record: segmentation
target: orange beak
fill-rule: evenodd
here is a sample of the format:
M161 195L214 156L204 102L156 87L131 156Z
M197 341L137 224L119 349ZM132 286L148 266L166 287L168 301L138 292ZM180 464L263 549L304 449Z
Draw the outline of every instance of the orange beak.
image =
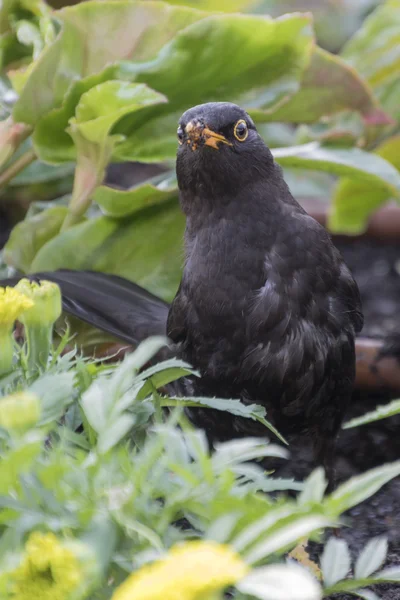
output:
M207 127L198 122L190 121L186 126L185 130L188 135L187 143L190 144L193 151L196 150L199 143L203 143L206 145L218 150L219 148L219 144L222 143L229 145L232 145L224 136L213 131Z

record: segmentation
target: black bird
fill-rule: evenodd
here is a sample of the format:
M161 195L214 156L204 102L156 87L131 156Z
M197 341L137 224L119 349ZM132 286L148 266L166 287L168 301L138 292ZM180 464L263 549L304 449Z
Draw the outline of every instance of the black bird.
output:
M313 441L316 462L323 465L332 486L334 442L352 390L355 373L355 334L361 330L363 322L359 293L356 283L324 228L306 213L292 196L270 151L258 133L252 120L244 110L232 103L208 103L191 108L181 116L177 133L179 144L176 167L181 206L186 216L185 260L181 284L171 307L133 284L113 276L63 271L42 275L61 284L67 310L125 340L135 343L150 333L167 332L180 356L201 371L202 377L189 382L194 395L240 398L245 402L261 404L267 408L267 416L284 435L307 432ZM196 424L204 427L212 440L260 432L254 422L207 410L195 409L191 415Z

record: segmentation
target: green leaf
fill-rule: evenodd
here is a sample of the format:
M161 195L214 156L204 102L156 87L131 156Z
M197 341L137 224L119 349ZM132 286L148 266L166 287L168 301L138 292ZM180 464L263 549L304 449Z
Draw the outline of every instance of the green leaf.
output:
M322 146L316 142L287 148L277 148L272 150L275 160L284 167L293 167L307 169L314 169L329 172L336 175L343 175L355 178L362 178L363 181L400 199L400 173L395 167L378 155L365 152L357 148L343 149Z
M386 405L379 406L373 411L367 413L359 417L352 419L344 424L343 427L344 429L348 429L362 425L368 424L375 421L393 416L400 413L400 398L391 402Z
M42 247L31 266L31 271L54 270L61 268L68 268L77 270L86 269L116 274L135 282L167 300L171 300L175 295L181 276L181 260L184 219L176 202L168 202L160 206L148 208L137 213L128 219L118 220L103 217L95 218L61 233Z
M45 183L66 177L74 173L75 165L72 163L67 163L57 166L50 165L37 160L32 163L11 180L9 184L11 186L21 186Z
M111 1L82 3L76 6L68 7L54 13L62 24L62 29L54 43L45 49L37 61L14 109L14 120L34 125L52 109L60 107L65 99L71 83L100 73L121 59L144 61L150 60L175 34L189 24L203 17L205 13L184 7L174 7L158 2L140 2L127 0L116 2ZM107 78L112 79L113 69L109 69ZM74 115L74 107L80 98L75 96L76 102L69 117ZM57 134L53 127L53 135Z
M193 8L218 12L236 12L243 11L250 8L257 3L257 0L165 0L168 4L177 5L193 6Z
M168 200L177 194L176 178L166 178L156 185L147 182L136 186L127 190L114 189L106 186L100 186L95 192L93 196L93 200L98 203L105 215L116 218L125 217L133 214L139 210L148 206L152 206Z
M44 375L37 380L30 386L29 390L38 395L41 401L41 417L38 424L43 425L57 421L64 413L67 407L74 401L75 397L74 385L75 383L75 375L73 371L55 374L48 373Z
M278 552L282 552L288 547L295 544L300 539L309 535L314 531L334 525L334 521L320 514L309 515L297 515L295 519L288 523L285 522L282 526L275 529L272 533L264 535L262 540L243 555L244 559L250 564L254 564L272 554Z
M392 479L400 475L400 461L395 461L370 470L360 475L354 477L338 487L325 501L327 508L335 514L340 514L362 502L374 494L384 485Z
M363 76L370 84L386 109L396 118L400 118L400 80L398 76L400 64L400 4L399 0L388 0L376 9L364 22L362 26L344 48L342 52L343 58Z
M143 82L166 95L169 102L168 106L151 115L158 118L156 128L150 123L145 124L145 130L132 126L127 118L115 129L128 137L118 148L114 156L121 160L145 160L150 154L145 147L144 139L153 147L156 131L163 135L170 125L170 116L166 112L173 112L175 123L181 111L187 107L211 100L230 101L234 99L248 109L266 110L285 100L298 90L300 77L308 61L312 46L312 33L308 16L297 14L274 20L264 17L255 17L240 15L212 15L186 28L167 44L153 61L143 64L123 62L118 72L120 78L128 78ZM157 146L158 159L171 157L172 144L164 140L165 150ZM160 117L166 113L165 120ZM193 72L193 77L187 75Z
M74 221L85 213L89 205L93 191L103 182L106 167L110 160L116 144L122 139L122 135L111 135L112 127L125 115L133 112L140 121L140 112L144 107L166 101L162 95L150 89L146 85L115 81L108 81L92 88L83 94L76 108L75 118L70 119L70 126L68 130L75 143L77 154L77 163L75 172L74 185L69 210L70 221Z
M134 424L135 422L135 417L128 414L122 414L109 425L105 430L101 431L98 437L97 446L98 452L101 454L105 454L120 442L128 433Z
M274 110L266 111L266 116L258 111L251 114L255 119L299 123L312 123L323 117L337 113L344 110L351 110L360 112L366 121L370 121L376 124L386 124L392 122L378 106L369 88L356 71L347 65L344 60L320 48L316 47L312 55L311 61L303 76L299 91L286 102Z
M272 424L267 421L264 417L266 413L265 408L259 405L255 404L248 405L244 404L239 400L220 398L185 397L187 398L168 398L164 399L163 406L177 406L198 407L206 407L217 410L226 411L234 415L255 420L261 423L275 435L285 444L288 444L285 439Z
M335 584L339 581L346 578L351 566L351 559L349 549L346 541L334 537L330 537L324 548L321 558L321 567L325 586L331 586Z
M368 220L372 213L385 203L392 197L399 197L392 190L374 186L362 179L345 179L340 180L334 194L328 223L330 230L339 233L358 234L363 232L367 228ZM390 163L398 170L400 170L400 136L394 136L384 141L375 151L376 155L380 156Z
M154 160L174 155L176 146L175 131L179 114L189 106L210 100L231 100L235 98L249 108L269 108L298 90L300 78L311 53L313 38L309 15L294 14L275 20L265 17L241 15L214 15L184 7L176 7L154 2L116 2L86 3L60 11L58 15L64 26L55 43L43 52L31 74L14 109L14 118L39 127L34 136L35 147L41 159L53 162L73 159L73 145L65 133L68 121L74 114L80 95L96 84L115 79L144 83L168 97L168 105L148 110L141 123L129 117L124 117L115 132L128 137L114 152L114 159Z
M7 264L25 273L29 272L33 261L41 248L50 240L57 236L68 211L66 207L59 207L50 208L24 220L16 225L12 231L4 250L4 259Z
M255 598L262 600L318 600L322 598L322 591L316 579L305 569L296 564L276 564L254 569L238 583L236 584L236 588L241 592Z
M304 487L301 493L298 498L298 503L301 505L311 504L315 503L319 503L322 501L327 484L323 467L318 467L310 474L304 483Z
M7 453L3 454L0 466L0 494L11 494L19 484L19 480L22 474L29 471L40 453L43 439L27 439L25 444Z
M356 562L354 573L356 579L363 579L367 578L375 572L384 562L386 558L388 547L387 538L379 536L372 539L368 542L360 554Z

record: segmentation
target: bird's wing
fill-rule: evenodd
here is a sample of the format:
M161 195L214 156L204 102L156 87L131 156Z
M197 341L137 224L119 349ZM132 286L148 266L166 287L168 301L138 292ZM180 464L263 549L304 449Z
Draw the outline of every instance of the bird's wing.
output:
M166 335L166 327L169 305L159 298L134 283L117 276L98 272L84 271L58 270L60 271L39 273L28 275L29 279L38 281L45 279L57 283L61 288L64 310L90 324L118 338L135 345L151 335ZM0 286L16 285L23 276L18 276L10 279L0 280Z

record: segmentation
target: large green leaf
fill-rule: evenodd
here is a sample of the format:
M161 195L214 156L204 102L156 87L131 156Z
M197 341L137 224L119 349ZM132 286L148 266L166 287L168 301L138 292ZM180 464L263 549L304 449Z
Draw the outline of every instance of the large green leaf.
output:
M69 218L72 223L87 211L94 190L103 182L106 167L110 160L115 146L124 137L120 135L111 135L111 131L114 125L126 114L134 114L135 118L140 120L140 112L144 107L166 101L165 97L144 85L110 80L93 87L82 95L76 108L75 117L69 120L70 125L68 131L75 143L77 155L77 164L75 172L74 185L71 201L69 207Z
M182 241L184 226L184 219L176 201L172 200L160 206L149 207L138 212L128 219L118 220L105 217L94 218L61 233L42 247L31 265L30 271L52 270L60 268L81 269L89 269L116 274L137 282L144 287L168 300L173 298L180 280L182 261Z
M73 7L68 7L55 13L62 24L62 29L55 42L42 53L14 108L14 119L33 125L50 110L61 105L72 82L100 73L110 65L122 59L150 60L175 33L194 21L203 17L204 13L183 7L174 7L158 2L126 1L85 2Z
M285 148L276 148L272 150L275 160L283 166L324 171L337 175L347 176L361 179L369 185L382 190L395 197L400 198L400 173L394 166L376 154L368 153L357 148L346 149L323 146L316 142Z
M4 252L4 259L8 265L13 267L25 273L29 271L33 260L40 249L50 240L58 234L67 213L67 207L52 207L31 217L26 219L15 226L5 247Z
M396 118L400 119L400 80L399 76L400 62L400 0L389 0L379 7L365 20L363 25L345 47L342 53L343 58L359 72L370 84L386 109Z
M361 233L366 229L370 215L381 206L393 197L399 199L399 195L394 193L393 190L372 185L371 182L360 178L355 179L343 178L339 182L334 194L329 217L329 227L332 231L337 232L351 234L357 234ZM388 139L379 146L376 150L376 154L392 164L396 169L400 170L400 136L395 136Z
M128 216L147 206L151 206L157 204L162 203L177 194L177 185L175 177L164 178L157 184L145 182L127 190L122 190L113 188L106 186L101 186L94 192L93 199L99 205L107 216L118 218Z
M369 88L356 71L347 65L344 60L320 48L316 47L313 53L309 67L305 71L299 91L287 102L273 110L264 112L256 111L251 114L256 119L300 123L313 123L321 117L334 114L344 110L352 110L360 112L367 122L384 124L391 121L378 106Z
M83 3L56 13L63 23L63 29L55 43L39 59L14 109L14 118L39 127L34 137L36 149L43 160L54 162L74 158L73 143L64 132L74 114L80 95L95 85L113 78L144 83L167 96L169 101L167 106L150 109L144 114L140 124L136 118L125 117L114 133L121 133L129 137L114 156L121 158L153 160L155 141L157 148L157 159L171 156L175 150L174 132L179 114L191 105L211 100L230 100L236 98L249 107L264 108L272 106L298 90L301 77L310 57L313 37L309 16L297 14L276 20L255 16L214 14L153 2L123 1L122 2ZM159 143L160 134L166 138ZM157 120L156 126L152 127L153 120Z

